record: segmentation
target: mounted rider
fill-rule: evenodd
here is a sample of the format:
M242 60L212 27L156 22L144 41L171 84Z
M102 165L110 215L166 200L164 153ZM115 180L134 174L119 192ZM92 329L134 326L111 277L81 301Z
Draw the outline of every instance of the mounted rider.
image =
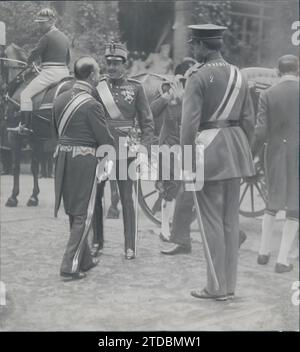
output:
M36 19L34 21L38 23L43 34L43 35L36 46L30 53L28 60L28 65L40 57L42 69L38 76L31 81L21 94L20 99L20 109L22 114L21 118L22 124L28 125L31 119L31 115L33 108L32 97L47 88L52 84L60 81L64 78L70 76L69 71L67 66L70 61L70 53L68 37L55 27L56 19L55 13L50 8L44 8L38 12Z

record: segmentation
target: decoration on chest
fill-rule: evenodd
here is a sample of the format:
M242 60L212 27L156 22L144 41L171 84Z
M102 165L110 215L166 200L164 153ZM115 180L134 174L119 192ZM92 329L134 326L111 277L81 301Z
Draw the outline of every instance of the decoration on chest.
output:
M121 94L124 98L124 100L125 100L130 104L134 101L134 97L135 93L133 89L130 89L128 88L123 90L122 89Z

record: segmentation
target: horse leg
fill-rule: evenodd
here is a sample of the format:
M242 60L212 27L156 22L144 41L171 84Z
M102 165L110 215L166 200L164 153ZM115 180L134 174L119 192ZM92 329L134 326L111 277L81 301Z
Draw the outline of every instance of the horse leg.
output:
M33 176L33 190L32 194L27 203L27 206L37 206L39 201L38 200L38 195L40 192L38 181L39 164L40 158L40 152L42 148L42 144L36 141L32 141L31 145L32 149L32 150L31 171Z
M20 169L21 151L22 139L21 137L16 135L12 139L12 160L13 182L13 188L11 196L8 199L5 205L8 207L16 207L18 203L17 197L19 193L19 185Z

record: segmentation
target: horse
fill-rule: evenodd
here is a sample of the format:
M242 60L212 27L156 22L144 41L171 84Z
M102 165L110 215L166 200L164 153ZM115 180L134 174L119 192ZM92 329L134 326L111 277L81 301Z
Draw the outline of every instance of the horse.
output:
M9 71L15 63L22 66L16 74L11 75L6 88L5 96L5 113L7 117L8 134L12 152L13 186L12 192L5 205L9 207L16 207L18 203L17 195L19 195L20 185L19 179L20 175L20 163L22 147L25 144L29 144L31 149L31 170L33 177L33 190L26 206L37 206L39 202L38 197L39 192L38 175L39 163L44 144L54 138L51 126L53 102L57 95L68 89L70 89L74 82L74 78L70 76L55 84L53 84L33 97L33 112L30 126L26 126L30 132L27 136L18 134L18 127L21 121L20 106L20 94L25 87L39 74L39 68L34 64L30 66L23 60L27 57L23 49L12 43L6 50L7 59Z

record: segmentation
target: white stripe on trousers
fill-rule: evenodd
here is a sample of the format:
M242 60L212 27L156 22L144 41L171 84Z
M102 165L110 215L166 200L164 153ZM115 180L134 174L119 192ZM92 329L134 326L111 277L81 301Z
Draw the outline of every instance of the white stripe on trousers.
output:
M79 262L78 261L80 253L83 247L83 245L86 239L89 232L93 215L95 205L97 189L97 174L98 164L96 169L94 181L90 199L89 202L87 212L87 217L85 221L85 225L83 234L76 251L72 262L72 267L71 272L74 273L77 271Z

